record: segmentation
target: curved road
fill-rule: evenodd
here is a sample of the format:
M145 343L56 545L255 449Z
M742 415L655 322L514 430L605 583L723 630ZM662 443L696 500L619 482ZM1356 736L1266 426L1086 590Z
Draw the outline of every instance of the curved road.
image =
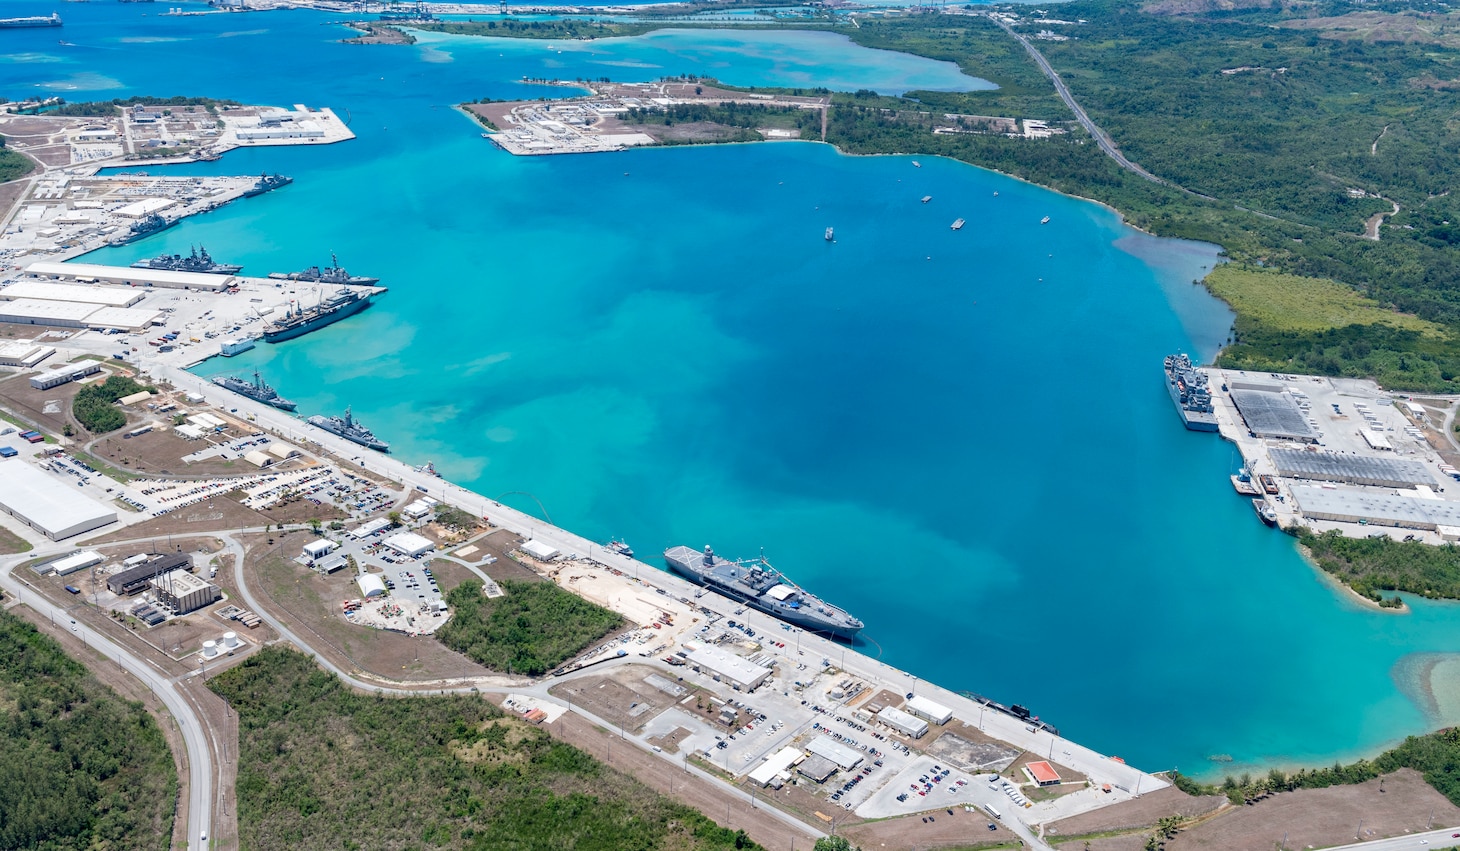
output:
M1021 43L1043 72L1051 81L1060 97L1103 151L1122 167L1148 180L1159 184L1168 185L1166 181L1154 175L1128 159L1114 144L1108 135L1098 127L1073 97L1066 85L1044 56L1029 41L1026 36L1016 32L1004 21L990 15L991 20L1008 34Z
M59 623L66 624L89 646L103 653L141 681L160 699L176 721L186 749L190 786L187 797L187 847L201 849L209 847L205 838L210 829L215 777L210 748L201 721L186 698L177 690L175 681L149 663L72 617L66 609L53 603L12 575L13 570L21 561L36 557L36 551L0 566L0 587L14 593L19 602ZM57 548L55 556L75 548Z

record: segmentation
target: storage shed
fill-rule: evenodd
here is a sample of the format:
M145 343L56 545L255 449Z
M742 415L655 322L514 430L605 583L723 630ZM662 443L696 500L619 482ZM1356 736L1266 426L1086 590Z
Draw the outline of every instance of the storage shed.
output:
M299 457L301 453L298 448L288 444L276 441L269 444L266 451L280 460L285 460Z
M529 540L521 546L522 551L534 558L541 561L551 561L557 558L560 554L559 550L547 544L534 540Z
M361 590L363 596L367 599L384 595L386 589L383 581L379 575L367 573L362 573L357 576L357 583Z
M244 455L244 460L258 467L263 468L271 466L277 459L273 456L261 450L252 450Z
M92 551L81 551L54 562L50 564L56 576L64 576L100 563L104 560L101 555Z

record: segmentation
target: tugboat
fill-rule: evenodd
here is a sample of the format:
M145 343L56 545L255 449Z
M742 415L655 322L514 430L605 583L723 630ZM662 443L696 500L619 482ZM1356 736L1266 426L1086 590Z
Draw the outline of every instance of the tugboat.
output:
M1277 512L1264 497L1252 500L1254 510L1261 522L1270 527L1276 526L1277 520Z
M263 174L253 187L245 191L241 197L246 198L254 197L293 183L293 178L274 173L273 175Z
M112 241L111 245L118 246L125 245L174 226L180 220L176 219L167 219L155 213L147 216L132 224L126 233Z
M216 263L203 246L193 247L189 256L177 254L165 255L150 259L137 261L131 264L132 268L190 272L208 274L234 275L241 271L242 265Z
M611 552L629 558L634 557L634 552L630 546L624 541L620 539L614 539L603 545Z
M322 269L317 265L295 273L270 273L268 277L277 280L290 280L341 285L372 286L379 282L379 278L360 276L352 276L344 268L339 265L336 257L332 252L331 256L332 266Z
M308 423L357 444L382 452L389 452L389 444L376 438L371 431L353 420L351 409L347 407L344 418L336 417L312 416L307 419Z
M665 551L664 556L669 567L689 579L729 598L789 623L820 634L850 641L864 626L863 622L844 611L806 592L770 565L763 556L753 561L736 561L718 558L709 546L700 552L686 546L677 546Z
M296 403L283 398L271 387L263 381L258 371L254 371L254 382L231 376L213 378L213 383L228 390L279 409L292 412L297 408Z

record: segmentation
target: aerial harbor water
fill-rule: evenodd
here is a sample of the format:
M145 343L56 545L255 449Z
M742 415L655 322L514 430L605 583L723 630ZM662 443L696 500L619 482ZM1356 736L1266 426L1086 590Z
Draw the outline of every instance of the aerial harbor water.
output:
M1316 575L1285 537L1259 525L1225 480L1236 464L1228 443L1183 429L1162 386L1161 357L1181 348L1208 359L1226 337L1231 315L1193 283L1216 259L1216 248L1140 235L1104 208L949 161L926 157L856 158L805 143L644 150L577 157L514 158L494 148L451 104L480 97L516 98L558 93L519 82L525 76L642 78L697 72L741 84L971 89L985 84L944 63L858 48L827 34L695 32L569 45L427 35L414 47L346 47L329 14L286 12L170 18L142 15L148 4L68 5L65 47L33 31L8 32L0 91L85 99L182 94L333 107L359 138L332 147L238 151L174 174L290 174L294 184L85 259L119 264L199 245L253 276L339 262L390 287L372 309L304 337L198 367L203 375L260 373L305 416L342 413L347 405L406 461L434 464L448 478L600 541L622 535L644 555L673 543L710 544L727 557L765 554L794 580L866 622L857 646L921 677L1029 707L1073 738L1143 767L1209 775L1233 767L1322 763L1369 753L1398 737L1460 718L1454 695L1429 687L1433 672L1452 669L1460 643L1454 604L1419 603L1406 616L1368 610ZM14 14L48 14L38 3L16 2Z

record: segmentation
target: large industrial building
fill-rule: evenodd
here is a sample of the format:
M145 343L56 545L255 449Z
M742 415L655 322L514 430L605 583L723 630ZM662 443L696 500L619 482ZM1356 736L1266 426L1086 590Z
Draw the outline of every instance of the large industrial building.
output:
M0 342L0 366L19 367L25 369L32 369L56 351L53 347L38 345L34 342L22 340Z
M1302 514L1309 519L1399 527L1421 530L1436 530L1442 527L1460 527L1460 503L1443 500L1427 487L1417 487L1418 496L1407 496L1358 490L1345 487L1300 485L1292 487L1292 494Z
M149 582L159 603L179 615L185 614L199 608L209 605L221 597L220 589L206 580L196 576L184 569L175 569L153 578Z
M0 301L0 322L42 326L104 330L141 331L162 319L162 311L154 309L105 306L87 302L45 300L33 298L21 298L11 301Z
M62 364L49 371L32 376L28 380L33 389L45 390L87 377L102 372L99 364L94 361L84 361L73 364Z
M137 287L149 287L221 291L235 284L235 276L77 263L65 263L42 261L28 265L24 270L26 275L36 279L48 279L66 282L86 281Z
M1421 485L1433 486L1436 481L1422 462L1391 457L1379 457L1345 453L1274 448L1270 452L1278 475L1288 478L1338 482L1360 485L1413 488Z
M1276 438L1308 443L1317 443L1317 436L1307 421L1307 417L1290 394L1283 387L1234 381L1229 383L1230 395L1250 433L1257 438Z
M37 299L50 301L77 302L116 307L131 307L146 297L146 293L132 288L127 288L65 284L36 280L21 280L0 287L0 300Z
M29 464L13 461L6 465L0 479L0 509L50 538L57 541L90 531L117 521L117 513L60 479L52 476Z
M749 692L770 678L771 670L718 647L691 642L684 645L689 652L686 657L687 663L694 668L730 685L735 689Z
M106 583L108 588L112 593L125 596L137 593L145 589L153 578L178 570L192 571L193 567L191 559L187 554L174 553L155 556L134 564L129 564L122 571L107 578Z
M417 557L433 551L436 547L430 540L411 532L403 532L386 539L383 543L389 548L402 555L409 557Z

